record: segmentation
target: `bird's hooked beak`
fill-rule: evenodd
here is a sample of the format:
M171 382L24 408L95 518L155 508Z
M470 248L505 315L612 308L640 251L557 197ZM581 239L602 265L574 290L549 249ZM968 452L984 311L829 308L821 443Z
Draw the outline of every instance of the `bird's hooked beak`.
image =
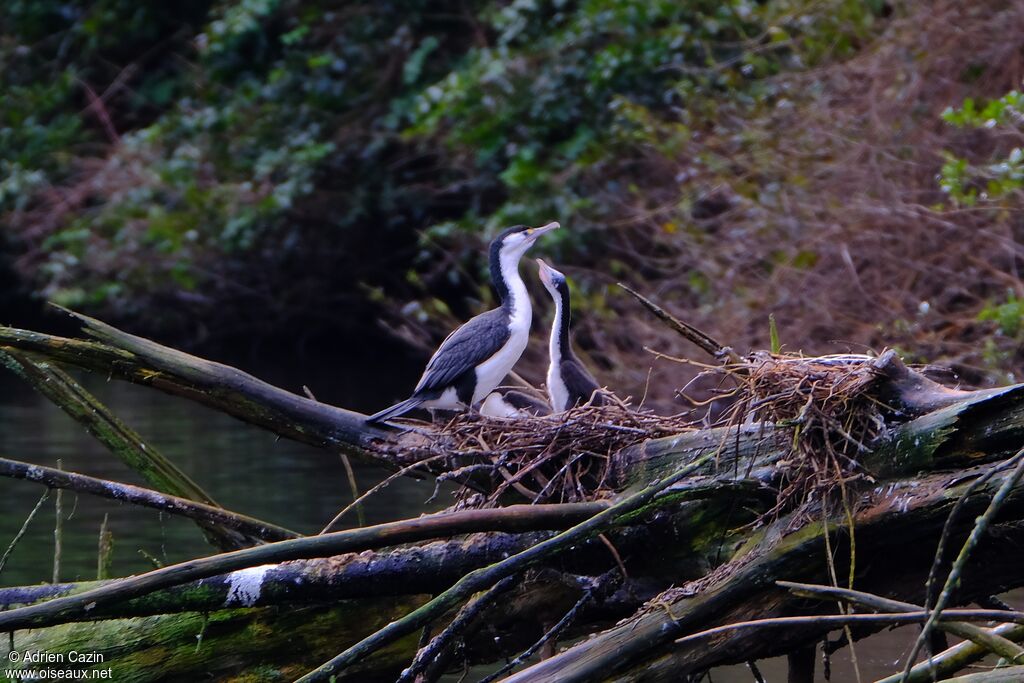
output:
M542 235L560 227L560 225L556 220L540 227L527 229L528 235L531 241L534 241Z

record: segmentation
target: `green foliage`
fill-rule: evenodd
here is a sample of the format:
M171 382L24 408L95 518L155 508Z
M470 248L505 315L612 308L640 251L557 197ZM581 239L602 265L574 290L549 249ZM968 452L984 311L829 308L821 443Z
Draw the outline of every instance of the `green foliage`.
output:
M1007 382L1014 382L1013 372L1006 369L1013 367L1024 340L1024 298L1020 298L1014 290L1007 290L1005 301L998 303L990 299L977 314L978 321L994 323L995 330L984 337L980 344L980 358L984 365L995 373L1006 375L1002 379Z
M1002 97L989 102L979 110L977 104L973 98L966 98L961 107L957 109L950 107L943 111L942 118L948 123L957 127L992 128L998 125L1018 122L1024 110L1024 95L1017 91L1011 91Z
M987 159L974 161L946 152L939 180L941 189L956 204L971 206L981 201L994 202L1016 195L1024 186L1024 150L1016 146L1007 151L1001 147ZM947 108L942 115L943 120L958 128L989 130L994 134L1005 133L1019 133L1024 127L1024 95L1017 91L1011 91L1002 97L991 101L980 107L972 98L966 98L960 108Z
M344 2L340 0L182 0L171 5L113 0L14 0L0 38L0 84L8 100L0 115L0 211L44 250L32 270L41 293L69 304L128 313L144 308L144 296L178 292L210 293L209 285L272 262L287 282L287 267L370 245L392 258L385 241L431 227L420 256L458 240L456 233L559 218L572 226L550 240L557 252L599 250L598 234L630 204L642 204L647 189L639 169L684 155L695 138L715 131L728 112L770 109L785 97L770 78L851 53L870 31L881 4L849 0L712 1L568 0ZM728 156L705 149L691 163L715 176L734 174ZM407 282L397 267L389 286L423 294L438 284L430 278ZM41 197L54 186L77 199L57 210ZM459 284L459 270L446 271L443 286ZM738 133L737 145L757 145L756 136ZM357 278L359 274L335 267L329 276ZM737 190L755 196L758 186L737 184ZM695 200L698 187L680 201L683 207ZM459 261L477 260L464 245ZM814 261L798 257L795 267L810 267Z
M474 171L499 178L507 199L485 219L490 228L549 217L570 218L577 229L600 224L613 216L620 192L614 177L618 160L653 151L667 158L675 157L694 134L693 125L705 125L724 101L747 107L763 105L776 95L762 80L784 70L803 67L831 55L847 53L873 22L871 7L861 2L777 2L760 5L743 0L690 2L617 0L541 3L527 0L490 8L482 13L497 37L492 45L471 49L459 67L422 91L408 113L407 136L438 135L447 147L474 166ZM472 213L461 220L464 227L475 228L481 217Z
M995 321L1001 334L1013 338L1019 338L1024 330L1021 323L1024 318L1024 299L1018 298L1013 291L1009 291L1005 302L999 304L989 303L978 313L978 321Z

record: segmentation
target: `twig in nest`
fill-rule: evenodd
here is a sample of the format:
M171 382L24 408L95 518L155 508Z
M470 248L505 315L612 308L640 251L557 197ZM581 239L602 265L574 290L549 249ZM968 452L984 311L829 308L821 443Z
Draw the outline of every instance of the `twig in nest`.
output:
M779 464L782 481L778 503L767 515L777 515L787 508L817 499L827 501L834 490L842 490L847 481L865 476L857 462L859 456L884 427L883 406L877 397L882 385L881 376L866 356L830 356L815 358L757 352L746 359L743 374L727 366L723 371L732 375L740 382L736 407L728 419L732 425L754 421L792 428L793 436L789 454Z
M469 484L485 495L468 501L469 492L463 488L461 505L490 507L501 503L506 494L515 493L531 502L591 500L604 494L611 454L643 441L693 430L692 423L679 416L659 416L649 412L634 410L626 403L613 401L606 405L577 407L556 415L510 419L496 419L468 413L458 415L412 447L400 444L383 444L380 448L384 456L421 459L435 464L430 469L440 478L451 478L453 472L459 471L469 476L461 478L464 487ZM466 461L474 465L457 467Z

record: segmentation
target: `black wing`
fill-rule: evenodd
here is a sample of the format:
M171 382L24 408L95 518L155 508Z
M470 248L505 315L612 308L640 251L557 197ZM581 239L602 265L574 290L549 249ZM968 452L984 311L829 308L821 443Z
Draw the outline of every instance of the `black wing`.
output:
M508 340L510 335L507 314L501 309L494 309L473 318L455 330L446 338L430 360L416 388L414 393L427 392L448 387L455 383L462 375L498 352Z
M585 404L589 402L593 405L602 405L604 401L600 392L594 396L594 392L601 389L596 380L582 364L578 359L564 359L560 366L562 377L569 395L569 407L576 405ZM593 395L593 401L590 400Z

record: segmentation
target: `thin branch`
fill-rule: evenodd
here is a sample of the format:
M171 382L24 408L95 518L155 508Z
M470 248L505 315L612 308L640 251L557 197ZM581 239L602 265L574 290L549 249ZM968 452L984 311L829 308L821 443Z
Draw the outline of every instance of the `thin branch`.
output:
M0 559L0 572L2 572L10 556L17 545L26 532L31 522L49 496L49 488L43 493L15 536Z
M98 541L97 564L97 580L107 580L110 576L111 572L113 545L113 534L108 527L108 522L109 518L108 514L104 514L100 529Z
M55 498L55 523L53 535L54 539L53 564L52 583L56 584L60 583L60 573L62 554L63 528L63 491L58 488ZM58 472L59 472L63 462L58 458Z
M593 589L589 589L583 595L565 615L536 642L497 671L482 679L477 683L491 683L513 670L518 666L527 661L549 642L556 639L574 620L581 609L593 597Z
M718 360L726 359L734 363L739 363L743 360L730 348L723 345L702 331L676 318L654 303L623 283L617 283L619 287L633 296L656 317L682 336Z
M146 507L235 530L247 535L266 541L277 541L300 537L296 532L244 515L206 504L132 485L125 484L0 457L0 476L43 484L52 489L67 489L122 502Z
M519 532L566 528L610 509L605 501L557 505L516 505L503 508L442 513L329 534L288 540L163 567L147 573L114 581L84 592L0 613L0 632L32 627L49 626L80 618L91 610L151 593L157 590L200 579L246 568L292 560L325 557L456 535L488 531Z
M915 664L906 680L910 683L930 683L936 677L945 678L990 655L990 650L967 640L931 657L928 661ZM1024 641L1024 625L1012 624L1002 624L990 630L993 634L1012 642ZM880 680L875 683L899 683L903 677L903 673L899 672Z
M361 504L368 498L385 488L396 480L431 462L446 458L448 454L441 454L429 457L406 466L393 473L358 497L336 514L318 534L324 535L332 530L349 511L360 508Z
M353 501L357 501L360 496L354 471L348 456L344 451L340 451L340 458L345 470ZM361 505L357 505L356 508L358 522L358 526L362 527L366 525L366 521L364 511ZM318 402L318 400L308 386L303 385L303 390L307 397L314 402Z
M304 683L327 680L343 669L404 636L414 632L446 612L470 595L489 586L542 560L551 558L573 545L598 534L611 526L615 520L649 506L661 492L689 475L717 456L713 452L698 459L663 480L654 483L572 528L496 564L470 572L449 589L421 607L354 645L300 679Z
M914 612L923 610L921 606L850 589L777 580L776 584L789 590L799 596L826 599L832 598L850 602L883 612ZM981 628L972 624L953 622L939 622L936 627L958 637L969 640L1014 663L1024 663L1024 649L1013 642L1001 637L988 629Z
M341 452L340 456L346 475L356 512L358 524L361 527L366 525L366 519L364 510L362 505L356 502L360 499L360 494L354 470L349 457L346 453Z
M512 575L504 578L474 600L463 607L449 625L423 648L419 650L410 666L403 671L398 679L398 683L409 683L414 680L419 682L421 672L437 662L439 658L443 658L453 639L465 630L474 619L491 606L500 595L511 588L516 577Z
M903 680L906 681L918 654L925 643L932 628L952 598L952 594L959 585L960 579L971 553L986 533L989 525L1014 487L1019 483L1024 473L1024 447L1006 463L1007 467L1014 467L1013 472L1002 484L993 497L987 509L977 520L968 538L965 542L948 576L942 591L933 609L931 618L927 620L907 659L903 672Z
M894 625L925 622L933 613L921 610L916 612L909 612L894 614L869 614L819 615L781 617L732 623L709 629L674 640L677 645L705 639L728 632L749 629L782 627L805 626L835 628L856 624L871 624ZM938 615L940 620L1000 621L1024 624L1024 612L995 610L972 609L950 609Z

